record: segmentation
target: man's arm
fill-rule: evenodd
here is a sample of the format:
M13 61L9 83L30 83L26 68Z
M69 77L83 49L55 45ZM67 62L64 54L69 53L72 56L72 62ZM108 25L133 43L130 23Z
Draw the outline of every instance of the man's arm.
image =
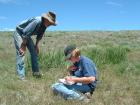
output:
M67 81L71 81L75 83L79 83L88 84L94 81L95 81L95 77L94 76L86 77L71 77L69 76L65 78Z
M25 53L26 49L27 39L25 38L23 38L23 42L22 42L20 47L19 50L20 55L23 56Z
M42 38L38 39L39 38L36 39L35 48L37 52L38 55L39 53L39 43L41 39Z
M23 38L28 39L28 36L29 38L32 34L33 36L33 33L38 23L37 20L35 20L33 21L26 26L23 30L23 36L22 34Z
M33 20L35 21L33 21L26 26L24 30L23 28L23 33L22 37L24 37L22 39L23 41L20 48L24 47L25 45L26 47L28 37L30 37L33 33L37 25L37 21Z
M31 21L33 22L29 23L30 24L26 26L24 30L23 28L23 35L21 36L23 36L22 40L23 40L19 49L19 52L22 57L24 55L26 50L27 42L28 37L30 37L33 33L37 25L37 21Z

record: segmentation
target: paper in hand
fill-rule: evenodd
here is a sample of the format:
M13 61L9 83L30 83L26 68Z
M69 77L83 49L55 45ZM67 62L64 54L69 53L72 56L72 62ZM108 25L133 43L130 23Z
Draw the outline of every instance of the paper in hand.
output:
M69 85L75 84L73 83L75 82L67 81L64 79L59 79L59 83L60 82L64 84Z

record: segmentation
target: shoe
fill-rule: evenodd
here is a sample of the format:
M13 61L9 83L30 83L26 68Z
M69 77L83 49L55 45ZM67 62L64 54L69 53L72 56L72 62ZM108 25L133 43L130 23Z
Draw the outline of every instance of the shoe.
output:
M24 78L26 77L20 77L18 78L22 81L28 81Z
M89 103L90 101L89 97L88 99L86 95L84 95L80 97L79 100L84 102L85 103Z
M92 96L90 92L88 92L84 94L88 99L91 99Z
M84 101L83 99L84 103L89 103L91 99L84 99Z
M33 72L33 76L37 78L41 78L42 76L43 75L39 72Z
M21 74L19 74L18 77L20 80L24 80L25 78L25 76Z
M26 82L27 80L25 78L20 80L22 80L22 81Z

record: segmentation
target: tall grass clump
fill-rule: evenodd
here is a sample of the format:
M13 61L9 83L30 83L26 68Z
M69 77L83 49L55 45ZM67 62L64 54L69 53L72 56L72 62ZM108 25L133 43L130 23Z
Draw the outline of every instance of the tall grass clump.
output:
M98 64L100 65L103 64L117 64L127 60L127 49L125 47L117 46L119 47L114 47L100 48L94 48L86 50L85 54Z
M97 48L87 48L86 50L82 50L82 51L84 54L85 55L92 59L97 65L99 67L105 64L119 64L127 61L127 50L128 52L127 48L119 46L117 47L109 47L103 48L99 47ZM53 50L54 51L49 51L46 53L40 52L40 53L38 57L39 64L40 68L54 68L63 67L67 65L68 65L67 62L64 61L64 55L62 51L60 50L55 51ZM26 62L26 63L27 66L25 67L30 68L31 66L31 61L29 56L28 55Z
M117 47L112 47L106 48L106 58L108 63L118 64L119 63L126 60L127 56L127 49L123 47L119 47L121 46Z
M39 60L40 64L44 64L47 68L56 68L64 65L64 57L63 52L58 50L59 51L52 51L47 53L43 56L44 55L40 55L40 59Z
M58 50L59 51L51 51L46 53L40 52L38 56L38 60L40 68L55 68L60 67L64 65L65 65L64 59L64 55L63 52ZM29 56L28 55L26 62L27 68L31 67L31 61Z

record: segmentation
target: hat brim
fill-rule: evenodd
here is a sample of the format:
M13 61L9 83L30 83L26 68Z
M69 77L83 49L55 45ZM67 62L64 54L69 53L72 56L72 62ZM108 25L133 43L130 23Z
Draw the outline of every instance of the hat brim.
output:
M55 22L49 17L45 14L42 14L42 16L45 20L46 19L55 26L57 25L57 22Z
M69 53L66 57L65 55L65 60L67 60L71 58L72 56L71 52L70 55Z

